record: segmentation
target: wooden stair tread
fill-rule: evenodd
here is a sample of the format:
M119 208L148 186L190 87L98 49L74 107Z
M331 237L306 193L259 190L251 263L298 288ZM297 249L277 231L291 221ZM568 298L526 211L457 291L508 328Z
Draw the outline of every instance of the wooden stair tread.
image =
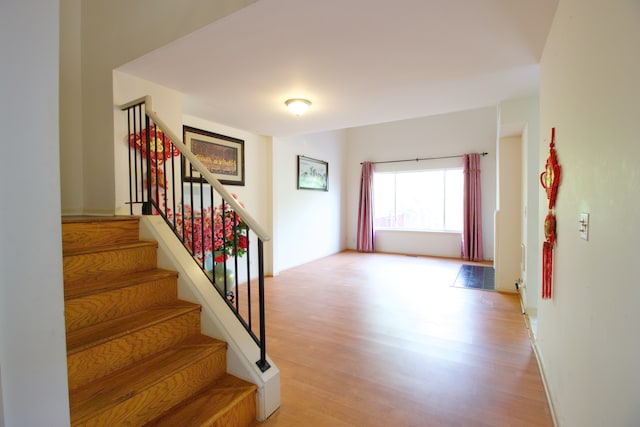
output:
M181 425L193 427L211 425L243 399L255 393L257 389L256 385L228 374L224 376L186 402L177 406L161 417L145 425L145 427L169 427Z
M227 343L201 334L200 305L177 300L177 272L157 268L157 242L141 241L139 237L139 217L83 217L62 217L65 318L67 329L67 363L71 425L137 425L242 426L254 425L256 415L256 386L226 373Z
M178 273L174 271L159 269L153 269L137 272L133 272L123 275L115 277L105 277L103 275L92 277L88 277L84 280L64 284L64 296L65 300L85 296L138 284L169 277L177 277Z
M179 345L156 354L130 367L114 373L70 392L70 406L72 417L72 424L95 414L100 413L117 404L132 397L159 382L179 372L188 366L217 352L226 350L226 343L203 335L197 335L184 341Z
M141 217L137 216L123 216L119 215L111 216L95 216L75 215L70 216L65 216L61 217L61 223L64 224L76 223L93 222L102 222L125 221L130 221L138 223Z
M124 243L139 241L139 218L125 217L73 217L62 219L62 233L63 251L73 250L74 249Z
M67 354L69 355L108 341L131 333L194 310L200 310L200 305L178 300L177 300L173 304L151 307L145 310L70 332L67 335Z
M84 247L68 249L63 249L63 257L68 257L87 254L111 251L115 251L125 249L130 249L142 247L157 247L157 242L153 241L141 241L140 240L133 242L122 243L111 245L107 245L88 247Z

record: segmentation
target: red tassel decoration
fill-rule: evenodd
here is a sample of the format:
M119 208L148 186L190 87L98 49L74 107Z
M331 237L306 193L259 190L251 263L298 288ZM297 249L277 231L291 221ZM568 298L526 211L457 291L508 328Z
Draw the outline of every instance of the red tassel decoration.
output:
M552 294L552 284L553 262L553 249L556 238L556 221L553 213L549 212L545 219L544 225L544 229L546 240L543 244L542 265L543 263L542 292L542 299L550 299Z
M555 216L553 212L557 195L561 174L561 168L557 160L555 145L555 128L552 128L551 140L549 148L549 155L546 161L545 167L545 171L541 173L540 178L541 185L545 189L548 200L549 211L544 222L544 229L546 240L543 244L542 262L543 266L542 289L542 299L550 299L552 295L553 257L553 249L556 238L556 223Z
M543 265L542 290L542 299L550 299L552 296L552 281L553 253L553 244L544 241L543 246L543 257L542 261Z

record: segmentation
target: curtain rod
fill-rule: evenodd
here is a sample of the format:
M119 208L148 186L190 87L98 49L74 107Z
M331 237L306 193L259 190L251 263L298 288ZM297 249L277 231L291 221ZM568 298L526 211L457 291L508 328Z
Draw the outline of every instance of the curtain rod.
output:
M435 157L425 158L406 159L402 160L394 160L386 161L370 162L373 164L394 163L400 162L419 161L430 160L445 159L462 157L465 155L454 155L450 156ZM484 156L488 154L487 152L482 152L480 156ZM363 163L364 162L359 163L362 165Z

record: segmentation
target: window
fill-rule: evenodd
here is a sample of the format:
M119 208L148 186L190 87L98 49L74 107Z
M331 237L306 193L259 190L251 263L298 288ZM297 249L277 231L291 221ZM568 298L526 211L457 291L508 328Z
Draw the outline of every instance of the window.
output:
M463 203L463 174L462 169L438 169L421 171L399 172L382 172L374 174L374 228L388 228L439 231L462 231Z

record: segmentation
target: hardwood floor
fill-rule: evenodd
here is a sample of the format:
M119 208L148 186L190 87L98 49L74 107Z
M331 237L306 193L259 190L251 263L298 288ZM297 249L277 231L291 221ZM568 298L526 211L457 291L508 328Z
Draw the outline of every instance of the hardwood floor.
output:
M462 263L452 260L397 255L345 252L285 271L266 282L268 352L281 371L282 407L261 427L319 426L553 426L535 358L530 346L517 295L451 287Z

